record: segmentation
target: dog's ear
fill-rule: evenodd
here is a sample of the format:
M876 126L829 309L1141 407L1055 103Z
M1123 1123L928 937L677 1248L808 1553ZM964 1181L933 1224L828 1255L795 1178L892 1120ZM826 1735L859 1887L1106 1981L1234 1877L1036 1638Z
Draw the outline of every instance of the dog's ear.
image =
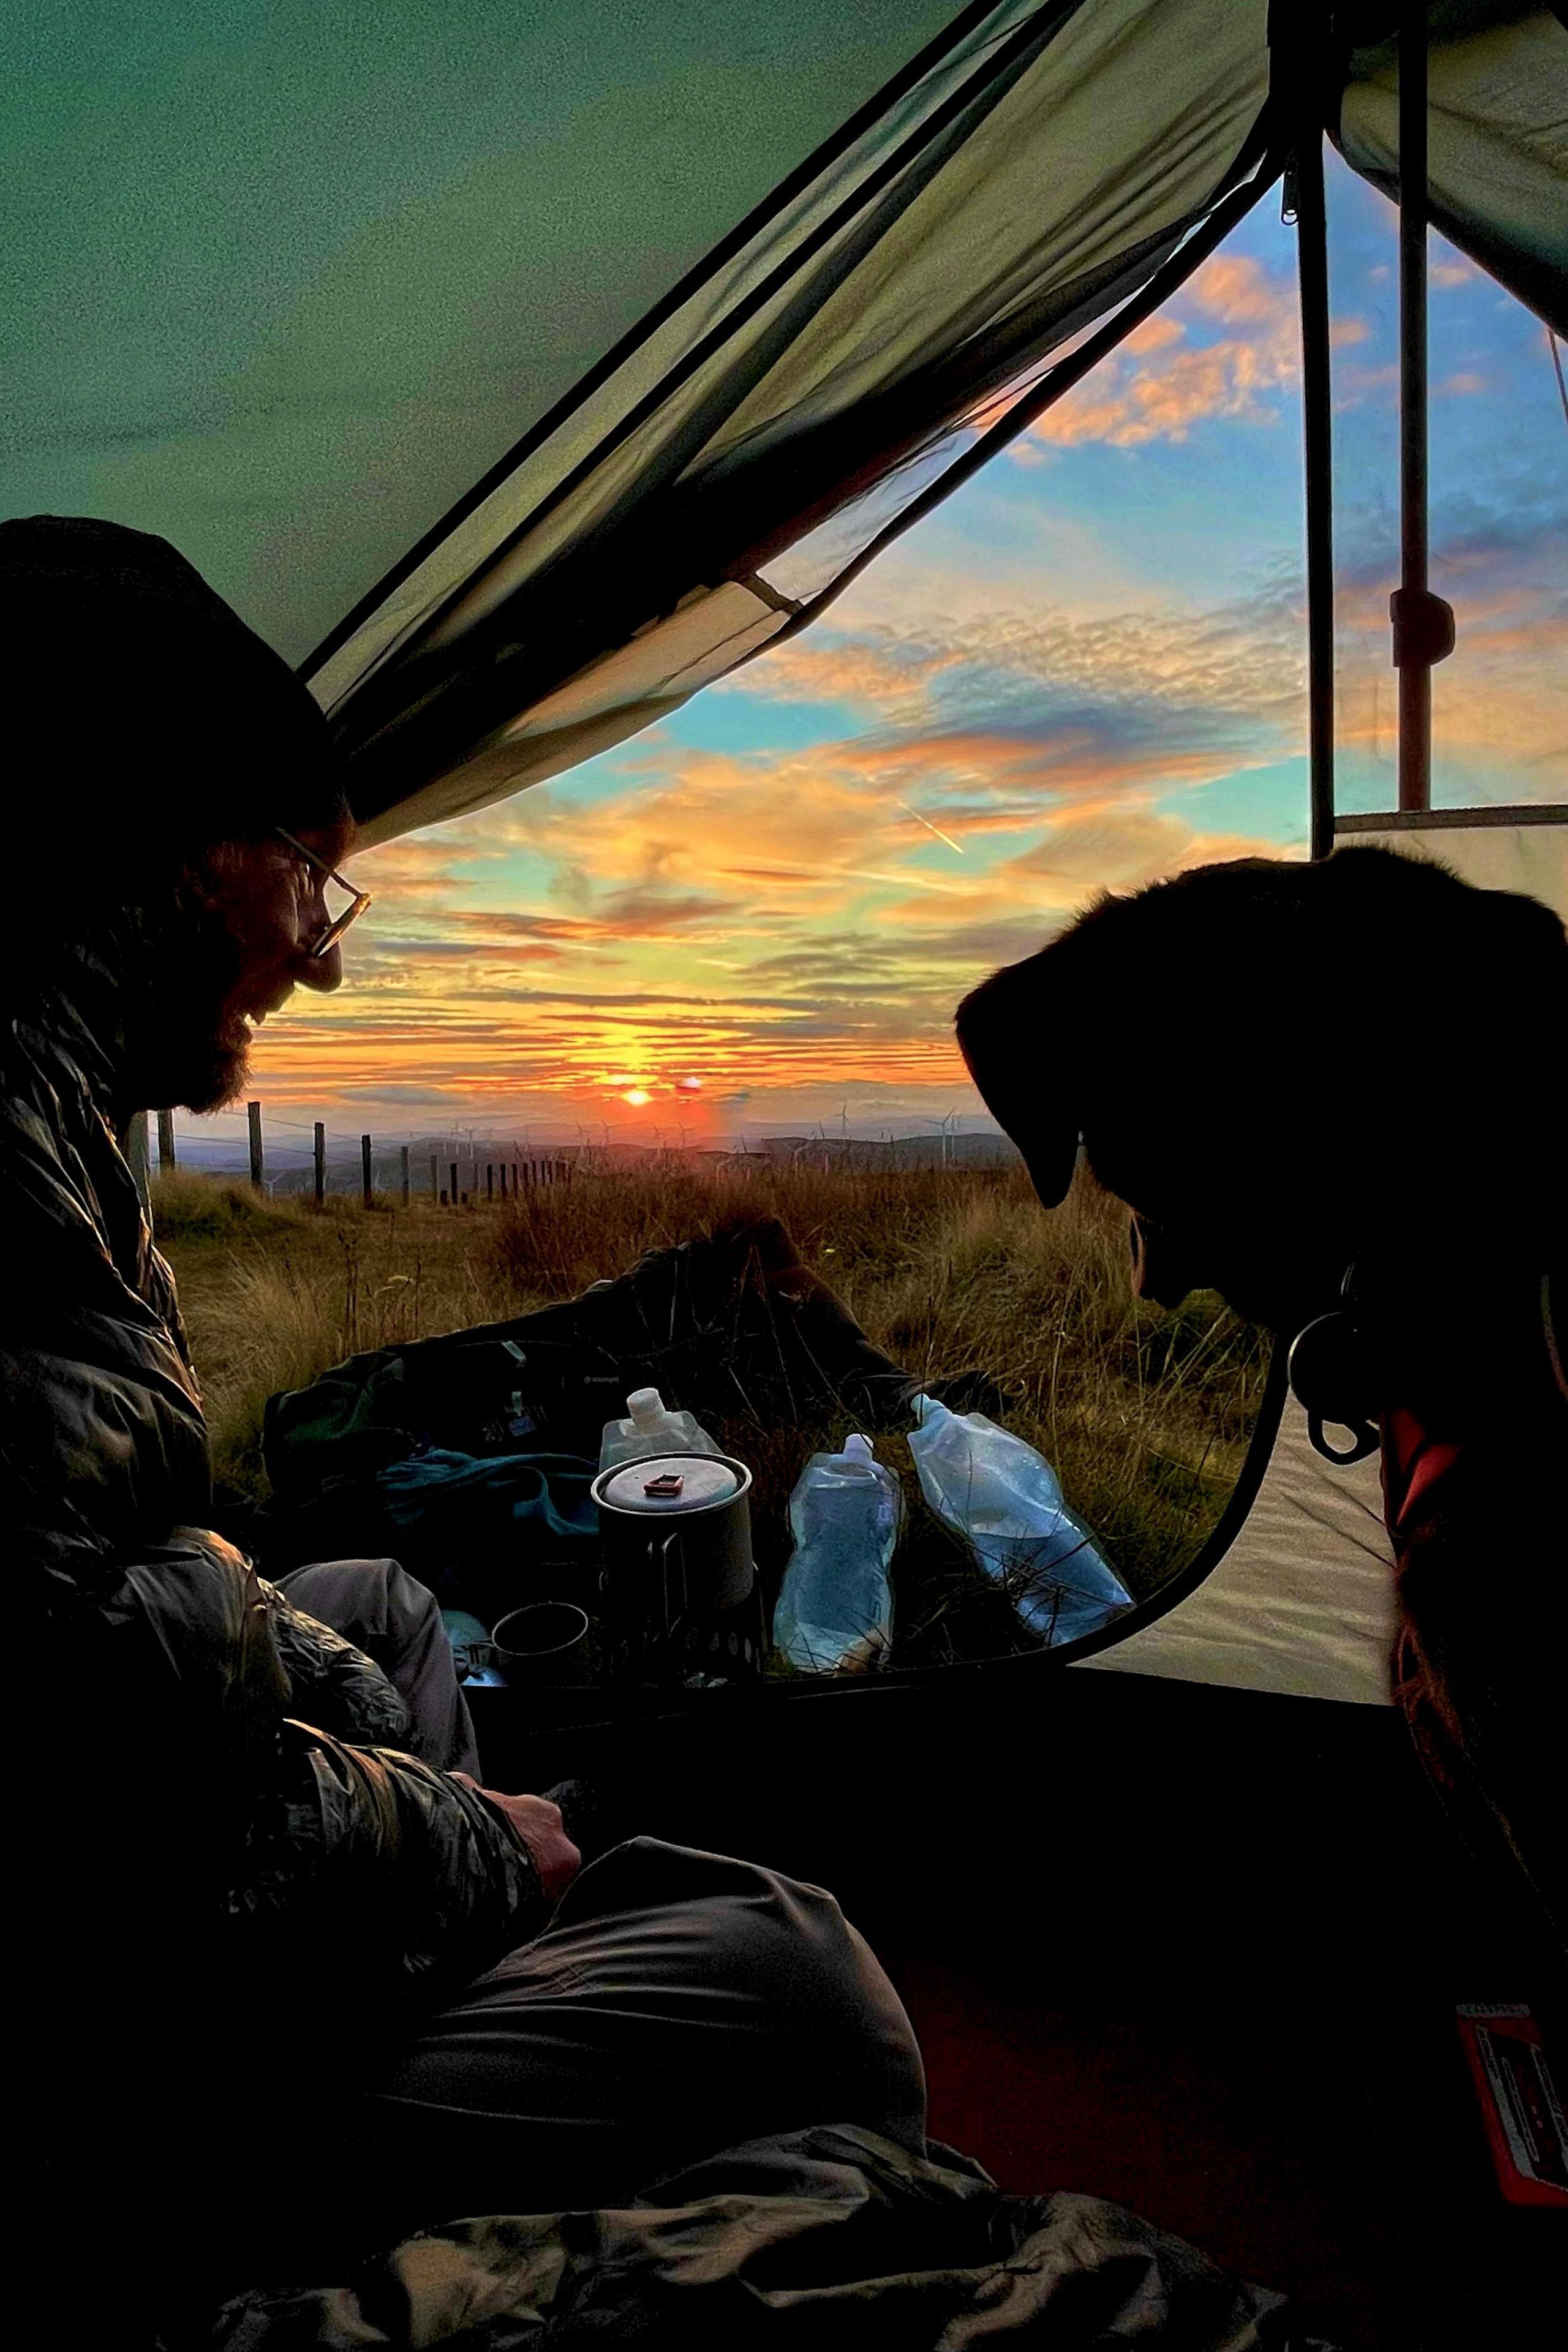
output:
M1080 1115L1066 1061L1053 1053L1048 1024L1044 1019L1039 955L997 971L963 1001L956 1016L957 1039L970 1074L987 1108L1019 1150L1038 1196L1047 1206L1058 1205L1069 1189L1078 1153Z

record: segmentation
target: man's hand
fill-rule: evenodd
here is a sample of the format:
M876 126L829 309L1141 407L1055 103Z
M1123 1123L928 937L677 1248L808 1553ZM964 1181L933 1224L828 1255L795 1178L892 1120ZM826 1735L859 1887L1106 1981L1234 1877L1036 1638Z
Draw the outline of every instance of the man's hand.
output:
M483 1788L468 1774L455 1770L449 1777L483 1796L500 1810L533 1857L545 1894L552 1901L560 1900L583 1866L579 1850L565 1834L560 1808L548 1800L532 1794L511 1795Z

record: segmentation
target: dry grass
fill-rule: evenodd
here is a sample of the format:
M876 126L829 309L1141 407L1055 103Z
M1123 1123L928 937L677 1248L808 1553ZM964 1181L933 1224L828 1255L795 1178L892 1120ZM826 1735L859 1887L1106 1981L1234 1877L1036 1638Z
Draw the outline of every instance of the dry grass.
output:
M878 1345L924 1382L979 1369L1001 1390L1008 1424L1042 1450L1130 1591L1149 1591L1189 1559L1215 1519L1240 1466L1262 1382L1266 1347L1215 1299L1197 1294L1173 1316L1143 1306L1131 1295L1123 1211L1082 1181L1057 1212L1042 1210L1019 1171L763 1169L724 1173L675 1167L595 1173L486 1210L262 1203L243 1188L187 1176L161 1181L154 1194L159 1242L174 1265L209 1412L218 1478L249 1493L263 1489L258 1428L268 1395L304 1384L342 1356L512 1314L572 1296L652 1248L689 1239L743 1210L780 1217L807 1264L837 1291ZM924 1509L903 1442L883 1439L879 1449L901 1469L912 1505L900 1565L900 1655L910 1661L1017 1645L1016 1619ZM787 1544L783 1505L808 1451L842 1441L843 1428L760 1430L713 1433L745 1455L756 1475L759 1557L775 1573Z
M293 1202L261 1202L247 1187L184 1174L155 1179L152 1193L157 1244L174 1269L212 1437L216 1477L219 1484L257 1495L266 1491L259 1441L264 1402L279 1391L303 1387L344 1356L458 1328L508 1310L484 1286L488 1241L473 1214L365 1210L356 1202L332 1201L323 1213Z

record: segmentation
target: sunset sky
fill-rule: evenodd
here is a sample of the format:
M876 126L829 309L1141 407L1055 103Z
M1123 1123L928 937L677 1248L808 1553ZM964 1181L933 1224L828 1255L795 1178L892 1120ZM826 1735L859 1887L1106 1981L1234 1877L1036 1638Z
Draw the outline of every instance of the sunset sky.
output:
M349 983L334 1001L298 1001L259 1041L256 1085L282 1141L321 1117L340 1134L409 1135L465 1125L500 1138L689 1141L825 1124L868 1135L976 1110L950 1040L952 1006L994 964L1038 945L1087 896L1216 856L1305 852L1299 373L1292 240L1274 194L1124 351L869 571L816 629L700 697L669 723L502 807L365 855L353 869L377 902L353 938ZM1568 427L1543 328L1490 280L1435 241L1433 279L1434 585L1457 606L1460 648L1435 679L1437 800L1447 804L1568 798ZM1339 483L1342 806L1392 806L1394 739L1386 601L1396 561L1395 214L1381 196L1335 165L1331 184Z

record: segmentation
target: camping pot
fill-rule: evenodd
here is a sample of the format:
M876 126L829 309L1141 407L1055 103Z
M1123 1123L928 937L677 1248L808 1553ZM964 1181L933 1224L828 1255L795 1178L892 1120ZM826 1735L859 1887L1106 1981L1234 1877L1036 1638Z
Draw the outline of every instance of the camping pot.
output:
M751 1471L740 1461L722 1455L672 1452L601 1471L590 1490L599 1509L605 1625L612 1659L619 1672L639 1678L697 1680L746 1678L761 1671L762 1635L750 1517Z

